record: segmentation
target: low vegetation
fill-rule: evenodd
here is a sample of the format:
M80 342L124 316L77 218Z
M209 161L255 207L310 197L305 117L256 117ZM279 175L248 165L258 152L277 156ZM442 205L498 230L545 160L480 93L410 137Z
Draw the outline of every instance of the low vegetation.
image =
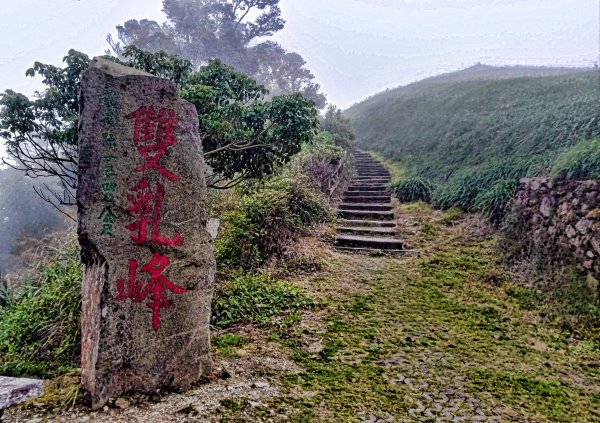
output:
M268 260L281 254L289 244L312 225L328 221L333 217L326 199L307 176L297 172L286 172L285 174L274 177L257 187L240 187L239 195L233 198L234 204L231 210L222 215L222 228L215 247L217 261L221 267L231 269L241 268L247 270L257 269Z
M77 368L80 351L80 328L82 267L79 260L79 250L75 240L71 239L63 246L38 264L34 277L26 281L26 285L19 291L10 293L10 301L5 301L4 306L0 306L0 374L39 376L44 377L60 375Z
M301 288L288 282L274 280L267 274L253 275L252 274L237 277L218 285L212 307L212 324L216 327L225 327L232 324L242 322L263 325L270 323L275 316L295 310L312 307L315 303L306 296Z
M427 178L421 177L408 177L406 178L402 178L396 181L391 187L392 192L401 202L410 202L423 201L428 202L431 200L431 196L435 189L435 183Z

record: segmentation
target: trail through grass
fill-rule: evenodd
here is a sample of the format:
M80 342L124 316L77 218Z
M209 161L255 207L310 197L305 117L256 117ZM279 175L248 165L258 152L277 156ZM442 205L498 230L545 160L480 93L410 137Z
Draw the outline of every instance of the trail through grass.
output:
M223 421L254 421L265 417L304 421L364 421L375 422L398 421L462 421L585 422L600 421L600 351L594 338L578 339L563 331L557 322L548 320L545 306L537 293L513 284L509 273L498 265L493 237L476 217L456 215L451 219L422 205L403 206L402 215L407 228L412 220L415 230L410 240L420 253L414 256L397 258L333 253L324 272L306 279L303 284L311 296L328 304L322 311L304 314L300 323L290 328L272 329L270 339L289 348L291 358L304 370L281 377L283 395L272 399L263 407L243 406L227 411Z

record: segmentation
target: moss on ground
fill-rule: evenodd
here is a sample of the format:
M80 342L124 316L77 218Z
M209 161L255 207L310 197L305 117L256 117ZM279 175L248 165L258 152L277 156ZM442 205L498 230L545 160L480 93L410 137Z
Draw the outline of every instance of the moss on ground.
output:
M222 421L249 421L274 414L290 421L390 421L446 421L457 416L480 417L483 421L600 422L600 350L597 337L571 333L555 318L549 319L548 308L558 304L546 302L540 293L517 285L513 276L499 264L492 234L473 216L456 214L450 217L421 206L401 206L402 215L426 223L409 243L420 246L418 255L393 258L332 253L323 271L299 282L315 300L328 305L324 309L303 314L302 320L291 325L270 330L269 339L287 346L291 356L304 370L281 377L283 396L270 399L265 407L252 407L240 401L225 411Z

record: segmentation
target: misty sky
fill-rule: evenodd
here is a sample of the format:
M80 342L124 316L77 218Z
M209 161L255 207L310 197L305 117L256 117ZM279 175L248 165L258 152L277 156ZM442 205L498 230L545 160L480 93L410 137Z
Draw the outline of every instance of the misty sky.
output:
M344 108L379 91L401 85L429 76L470 66L475 63L589 66L598 61L599 29L599 4L597 0L282 0L281 5L288 26L275 37L286 47L303 55L332 103ZM105 37L116 25L130 18L163 20L160 0L0 0L2 24L0 28L0 92L11 88L29 95L41 86L39 81L24 77L24 72L36 61L58 64L69 48L75 48L92 56L102 54L107 47Z

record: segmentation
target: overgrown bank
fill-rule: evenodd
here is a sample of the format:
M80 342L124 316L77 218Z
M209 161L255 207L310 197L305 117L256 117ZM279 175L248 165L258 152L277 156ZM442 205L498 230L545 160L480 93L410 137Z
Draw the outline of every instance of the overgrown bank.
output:
M520 178L548 175L571 179L596 179L600 171L600 118L598 70L564 70L553 75L551 69L498 68L480 66L430 79L379 94L350 108L345 114L350 118L357 135L357 143L364 148L377 151L404 164L407 172L397 183L396 188L401 197L429 201L441 208L459 207L465 210L483 212L494 222L499 222L508 210L508 202L514 196Z

